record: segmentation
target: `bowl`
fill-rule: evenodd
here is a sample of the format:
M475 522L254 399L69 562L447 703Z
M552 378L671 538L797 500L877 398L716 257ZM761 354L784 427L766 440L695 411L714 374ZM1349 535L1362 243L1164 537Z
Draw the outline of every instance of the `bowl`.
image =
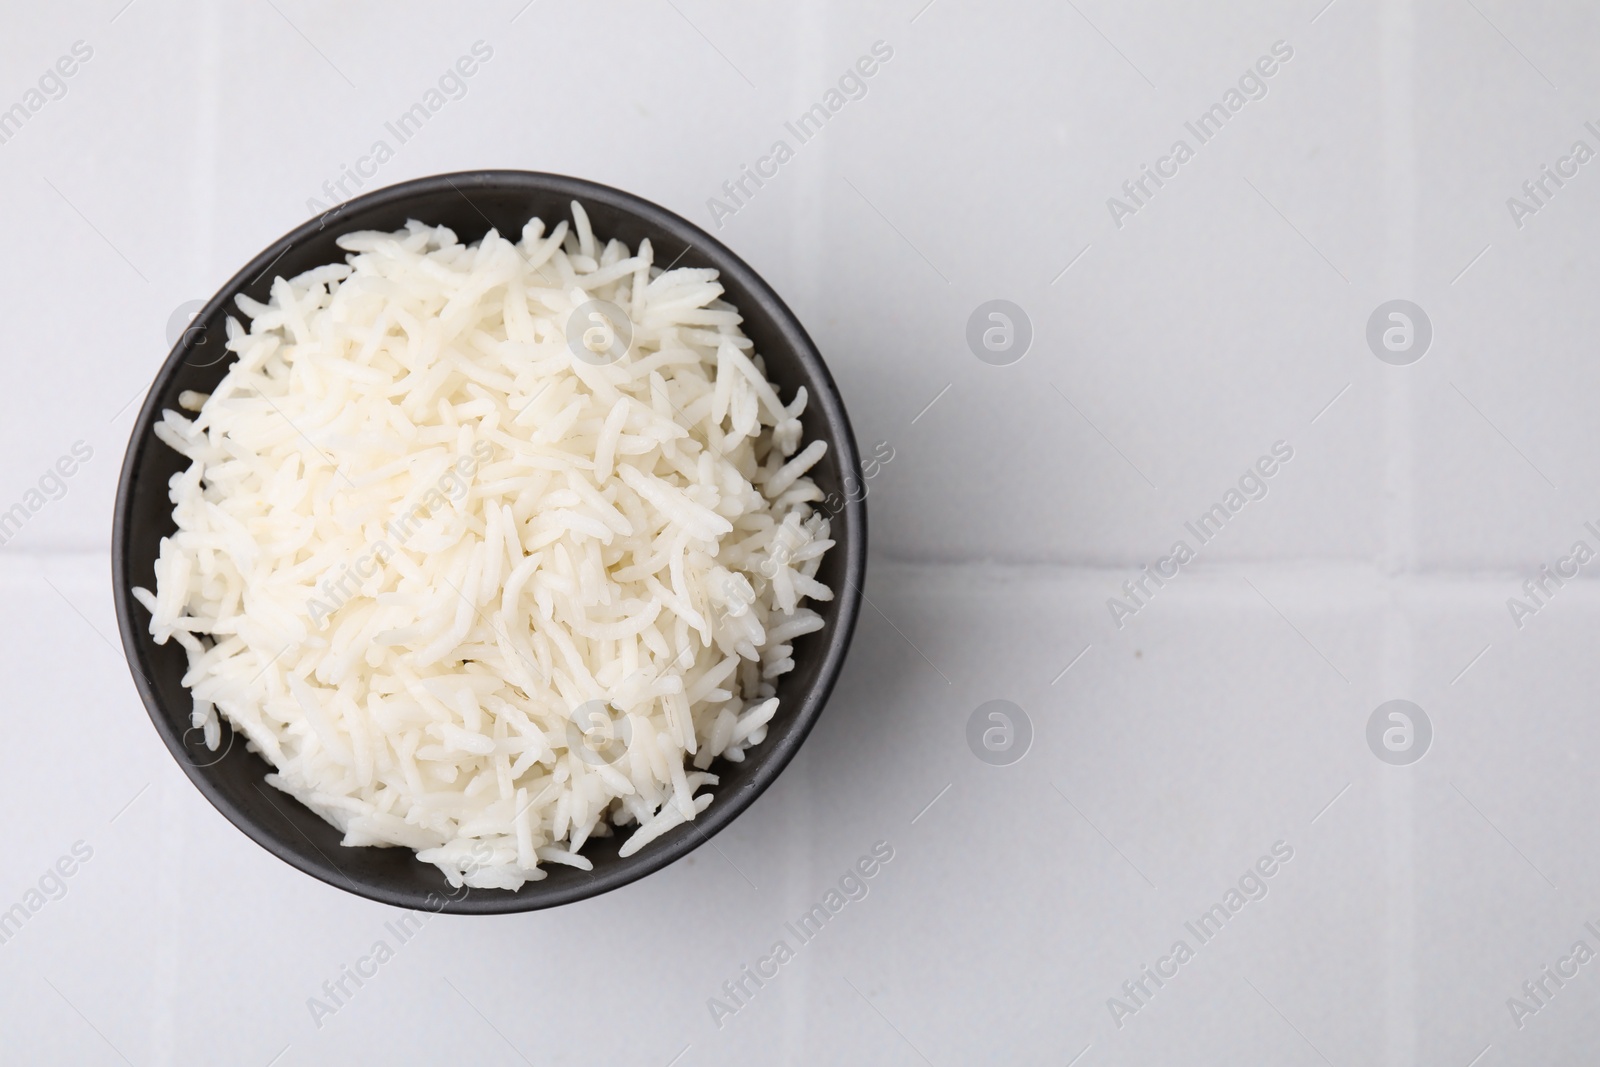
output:
M359 196L299 226L263 250L204 305L158 372L134 426L120 476L112 542L114 587L121 638L138 691L159 734L194 785L233 824L279 859L331 885L380 902L411 909L478 914L533 910L574 902L624 886L685 856L737 818L781 773L815 724L842 668L860 607L866 556L866 521L856 444L839 392L813 342L788 307L759 275L724 245L682 217L637 196L591 181L545 173L498 170L436 175L398 184ZM749 750L742 762L715 761L715 801L692 823L681 825L626 859L616 854L627 834L592 839L583 847L593 871L547 864L547 877L516 890L453 890L440 871L407 848L344 847L337 829L263 780L272 768L224 723L222 741L214 752L190 724L192 701L181 681L188 661L176 641L158 646L149 635L149 613L131 596L134 585L152 588L160 540L176 531L167 483L187 462L154 436L153 425L185 389L210 393L236 358L224 348L225 322L239 293L265 303L275 276L289 277L345 257L334 241L351 230L399 230L409 219L450 226L464 243L480 239L491 227L515 240L528 218L565 219L574 198L584 205L596 233L634 246L650 237L658 263L715 268L774 384L786 398L803 384L811 397L801 421L807 440L825 439L828 453L810 474L830 501L832 547L817 576L835 591L835 600L811 606L825 617L824 629L795 640L795 668L777 682L782 710L763 743Z

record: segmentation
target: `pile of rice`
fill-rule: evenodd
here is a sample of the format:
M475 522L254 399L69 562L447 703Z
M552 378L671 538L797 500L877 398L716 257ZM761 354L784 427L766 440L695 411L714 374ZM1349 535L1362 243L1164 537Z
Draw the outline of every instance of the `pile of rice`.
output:
M774 681L793 667L792 641L824 625L802 602L833 597L815 577L830 531L808 472L826 452L821 440L801 448L805 389L783 403L712 270L655 267L650 243L599 242L576 201L570 225L530 220L515 244L494 232L466 246L448 229L411 222L399 233L355 232L338 239L348 262L273 281L270 304L237 298L250 329L230 317L226 347L239 357L211 395L184 394L156 427L157 437L191 461L169 484L178 532L162 541L153 590L135 589L157 641L177 640L187 651L194 726L216 750L224 718L276 769L266 779L340 829L346 846L408 846L459 886L516 889L555 862L590 870L583 843L622 831L624 857L707 809L713 757L740 762L780 711Z

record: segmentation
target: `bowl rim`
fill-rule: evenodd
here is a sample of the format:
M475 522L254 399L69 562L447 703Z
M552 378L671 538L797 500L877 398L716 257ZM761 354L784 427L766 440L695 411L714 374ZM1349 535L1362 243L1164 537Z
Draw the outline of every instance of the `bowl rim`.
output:
M500 914L539 910L598 896L653 874L698 848L748 810L792 760L815 725L840 675L864 599L867 529L864 495L844 494L850 537L832 550L844 552L845 588L835 590L839 616L827 633L816 680L794 700L797 706L782 732L768 738L762 764L736 789L719 789L714 803L689 826L695 833L669 833L634 855L626 868L597 868L589 878L539 893L537 881L519 891L489 890L426 900L413 891L347 874L312 845L309 852L283 845L214 785L205 769L186 758L184 745L149 678L132 591L129 537L134 486L148 448L159 445L152 428L164 405L160 401L196 343L185 331L154 377L130 432L116 491L111 542L113 592L121 641L134 684L152 722L172 756L206 800L247 837L290 866L345 892L393 906L457 914ZM859 471L859 452L842 397L817 347L791 309L751 266L705 230L670 210L634 194L595 181L556 173L507 169L483 169L429 175L382 187L352 198L298 225L271 243L216 290L195 317L208 320L299 243L314 236L345 214L453 190L471 204L465 188L491 186L551 193L628 213L648 227L694 247L724 275L734 278L767 313L814 385L808 403L824 417L841 472Z

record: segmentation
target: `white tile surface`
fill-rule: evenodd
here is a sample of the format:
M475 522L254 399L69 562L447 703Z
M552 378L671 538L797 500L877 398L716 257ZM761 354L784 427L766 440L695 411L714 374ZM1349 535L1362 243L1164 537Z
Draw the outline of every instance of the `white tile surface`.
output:
M2 908L79 842L94 855L0 952L0 1022L7 1063L646 1063L1509 1064L1589 1061L1600 966L1590 962L1519 1030L1505 1002L1600 922L1593 648L1600 598L1588 573L1517 630L1505 600L1600 520L1593 397L1600 161L1585 166L1518 230L1505 202L1600 121L1600 15L1579 5L1400 0L1184 5L1168 2L731 4L725 0L443 5L111 0L11 12L0 40L0 106L7 106L77 40L95 53L0 152L10 256L0 268L0 511L80 441L94 455L0 553L5 601ZM871 484L870 600L845 677L817 731L782 780L710 849L602 899L525 917L431 919L337 1015L316 1026L305 1003L399 914L306 879L244 840L190 788L149 728L116 645L106 557L115 480L136 400L163 358L168 317L308 214L306 204L478 39L494 55L368 186L481 165L564 171L623 186L711 226L707 201L880 39L894 57L718 234L774 283L822 345L866 448L886 440L895 457ZM721 1029L706 1005L880 839L895 852L871 886ZM1120 631L1105 605L1281 439L1295 458ZM1280 39L1295 49L1266 87L1119 229L1105 204ZM1408 368L1379 363L1363 338L1369 313L1396 296L1420 302L1436 330L1431 351ZM1391 768L1366 748L1368 715L1395 696L1423 705L1437 734L1421 763ZM967 316L993 297L1025 307L1036 338L1021 363L988 367L966 348ZM1024 760L993 768L967 750L967 717L991 698L1022 706L1036 734ZM1279 840L1295 854L1210 944L1184 930ZM1106 1002L1182 936L1196 955L1119 1029Z

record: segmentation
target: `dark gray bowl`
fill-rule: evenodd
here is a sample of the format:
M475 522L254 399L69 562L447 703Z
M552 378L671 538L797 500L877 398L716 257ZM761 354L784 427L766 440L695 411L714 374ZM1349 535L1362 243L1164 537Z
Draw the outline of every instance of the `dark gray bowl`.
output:
M406 908L479 914L534 910L592 897L650 874L693 850L746 810L788 764L815 723L841 670L859 610L866 558L866 514L859 498L858 451L840 395L816 348L789 308L747 264L708 234L672 212L615 188L565 176L517 171L476 171L423 178L368 193L296 228L260 253L204 306L158 373L133 429L117 493L112 548L116 604L122 639L135 682L156 728L180 765L209 801L248 836L284 861L332 885L371 899ZM835 590L835 600L815 606L826 619L825 629L795 641L795 669L778 681L783 710L764 741L737 764L719 760L711 768L722 777L713 804L693 823L678 827L627 859L616 854L626 834L591 841L583 850L596 867L591 873L551 864L548 877L513 892L499 890L453 891L437 869L417 860L409 848L343 848L338 830L263 780L271 768L224 725L224 743L212 753L189 725L191 698L181 682L187 659L175 641L158 647L148 633L149 614L130 594L136 584L152 589L159 539L176 531L166 485L186 462L154 437L152 426L183 390L212 391L234 358L223 349L224 322L240 292L264 303L273 279L344 259L334 239L356 229L398 230L409 219L450 226L465 243L478 239L492 226L515 241L526 219L537 214L551 224L568 216L571 199L582 201L597 234L634 245L649 236L658 262L718 269L728 298L744 316L743 328L765 358L768 374L786 398L804 384L811 398L802 420L806 438L828 441L827 457L811 474L839 508L832 518L833 547L817 576Z

